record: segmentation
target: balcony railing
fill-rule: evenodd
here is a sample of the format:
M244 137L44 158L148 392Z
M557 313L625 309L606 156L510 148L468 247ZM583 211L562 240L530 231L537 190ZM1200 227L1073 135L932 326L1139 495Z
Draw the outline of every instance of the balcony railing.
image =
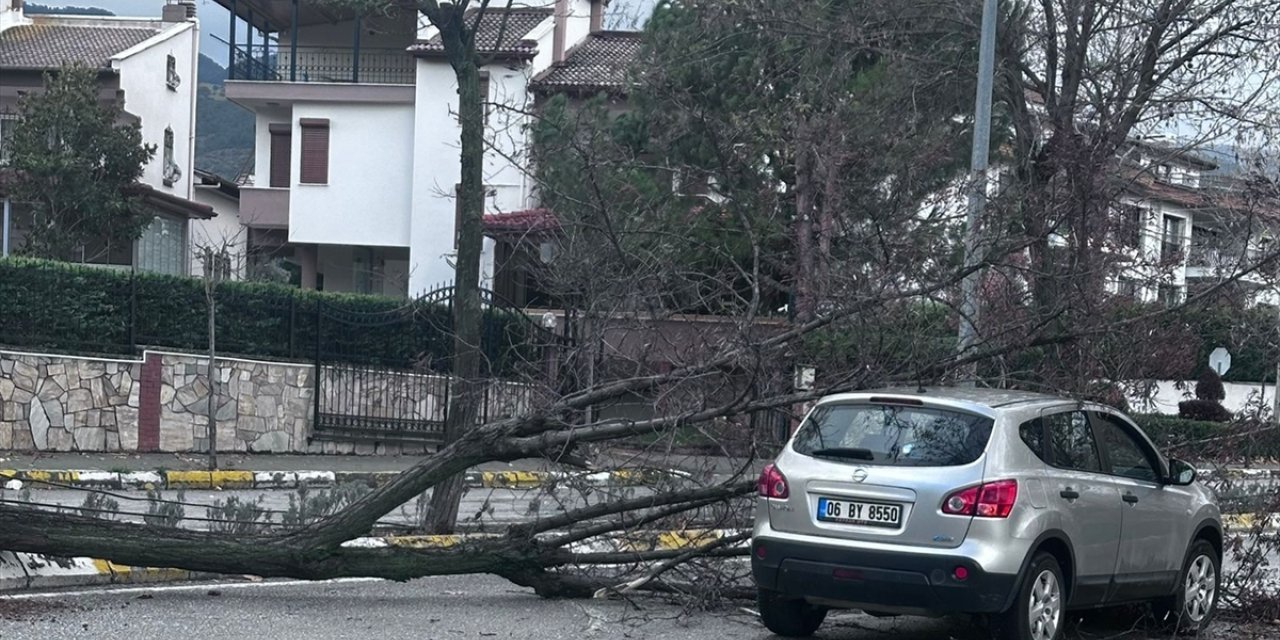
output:
M234 80L327 83L401 84L415 84L415 59L405 49L320 47L291 47L287 45L267 44L250 46L237 46L233 51L233 63L228 71L228 78Z
M1264 251L1257 247L1247 247L1239 243L1193 242L1188 259L1188 267L1210 269L1218 271L1225 270L1237 270L1253 267L1265 258ZM1275 272L1275 265L1265 264L1261 272L1270 273Z

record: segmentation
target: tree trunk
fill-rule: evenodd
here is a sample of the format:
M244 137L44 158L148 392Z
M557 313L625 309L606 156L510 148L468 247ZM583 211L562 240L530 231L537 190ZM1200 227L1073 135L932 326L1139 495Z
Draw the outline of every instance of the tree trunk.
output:
M218 469L217 452L217 426L216 421L217 399L216 352L216 302L215 298L216 274L214 267L214 256L212 252L205 252L205 284L207 308L208 352L209 361L207 367L208 390L207 407L208 463L210 471Z
M461 141L460 218L452 315L454 335L452 377L444 435L445 445L457 440L461 433L476 423L483 384L480 379L482 314L479 285L482 244L484 133L483 100L479 93L479 62L474 49L474 41L463 37L464 22L459 18L439 25L448 57L458 83ZM463 491L463 476L459 473L434 487L424 525L430 531L443 534L453 532Z
M802 150L797 153L795 164L795 218L793 223L795 260L794 274L794 317L796 322L802 324L813 319L816 313L816 301L814 293L814 252L813 213L814 209L812 163L808 153Z

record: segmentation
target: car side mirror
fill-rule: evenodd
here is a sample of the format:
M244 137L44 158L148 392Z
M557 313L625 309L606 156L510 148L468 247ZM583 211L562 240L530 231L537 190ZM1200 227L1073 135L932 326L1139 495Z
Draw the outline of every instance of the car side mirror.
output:
M1197 470L1187 462L1177 459L1171 459L1169 466L1169 484L1180 486L1187 486L1192 484L1197 478Z

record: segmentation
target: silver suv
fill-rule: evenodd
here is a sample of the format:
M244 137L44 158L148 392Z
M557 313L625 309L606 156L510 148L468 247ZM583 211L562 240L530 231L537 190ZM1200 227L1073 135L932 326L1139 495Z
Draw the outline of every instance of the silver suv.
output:
M826 397L816 404L778 458L762 472L752 546L752 565L763 623L776 634L797 638L814 634L831 608L860 609L875 615L988 614L999 636L1007 640L1055 640L1063 635L1064 611L1151 600L1158 618L1187 632L1207 627L1217 600L1223 541L1220 513L1212 492L1196 482L1196 471L1183 461L1163 457L1135 424L1112 408L1048 395L1013 391L951 388L850 393Z

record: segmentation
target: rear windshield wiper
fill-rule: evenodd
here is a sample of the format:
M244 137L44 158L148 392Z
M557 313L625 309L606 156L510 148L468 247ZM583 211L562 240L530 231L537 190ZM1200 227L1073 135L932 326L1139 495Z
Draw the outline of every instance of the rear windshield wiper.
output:
M841 458L859 460L873 461L875 457L874 453L869 449L863 448L839 447L823 448L810 452L811 456L819 456Z

